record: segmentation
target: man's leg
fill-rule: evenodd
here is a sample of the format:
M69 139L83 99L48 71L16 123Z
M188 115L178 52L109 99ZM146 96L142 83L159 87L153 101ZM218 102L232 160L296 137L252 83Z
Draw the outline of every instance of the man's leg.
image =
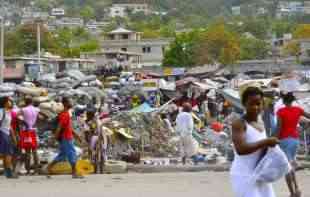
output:
M65 154L69 161L72 168L72 178L83 178L83 176L79 175L78 175L76 163L77 163L77 157L73 142L73 140L67 141L68 140L63 140L63 142Z
M31 151L29 148L27 151L26 149L25 158L25 166L27 173L27 175L29 175L31 170Z
M9 178L18 178L18 177L13 171L12 160L12 156L10 155L4 155L4 172L6 177Z
M295 190L294 185L292 179L292 175L290 171L286 176L285 179L286 177L286 181L290 194L291 197L296 197L294 196L295 194Z
M300 197L301 195L301 191L299 190L299 186L298 185L295 171L293 170L291 173L292 181L294 186L295 196L296 197Z
M40 166L38 154L36 149L35 148L32 152L32 153L34 160L34 173L37 174L39 173L39 170Z
M52 169L57 163L61 161L65 161L66 160L66 156L63 143L62 141L60 142L59 143L59 152L55 159L47 166L47 175L50 175L50 173Z

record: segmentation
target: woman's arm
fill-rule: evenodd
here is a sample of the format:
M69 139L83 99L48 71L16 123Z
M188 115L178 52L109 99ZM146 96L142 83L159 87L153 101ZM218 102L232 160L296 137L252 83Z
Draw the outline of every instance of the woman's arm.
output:
M278 144L278 139L273 137L262 140L255 143L247 143L245 139L246 127L243 121L242 120L238 120L232 123L232 138L236 152L240 155L247 155L255 152L261 149L263 149L274 146L277 144Z
M310 113L306 112L304 112L303 115L305 117L308 119L310 119Z

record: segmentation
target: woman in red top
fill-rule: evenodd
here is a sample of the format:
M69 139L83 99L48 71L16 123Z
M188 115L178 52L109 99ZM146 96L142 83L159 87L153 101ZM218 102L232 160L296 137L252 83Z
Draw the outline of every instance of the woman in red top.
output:
M299 134L297 128L299 122L301 117L304 116L310 119L310 114L306 113L303 109L297 106L292 105L295 99L293 93L289 93L283 96L283 101L286 106L282 108L277 112L278 122L278 138L281 140L280 145L281 148L285 153L292 166L294 166L298 147L299 145ZM301 195L296 179L295 172L294 168L286 177L286 181L290 192L292 197L300 197Z

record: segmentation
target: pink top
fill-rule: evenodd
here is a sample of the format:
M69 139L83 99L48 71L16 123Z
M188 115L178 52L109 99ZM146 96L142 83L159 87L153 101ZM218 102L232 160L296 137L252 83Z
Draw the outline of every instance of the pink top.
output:
M40 109L35 107L31 105L23 108L22 108L21 112L23 116L24 120L27 124L28 125L28 129L31 130L35 128L33 128L36 123L38 115L40 111Z

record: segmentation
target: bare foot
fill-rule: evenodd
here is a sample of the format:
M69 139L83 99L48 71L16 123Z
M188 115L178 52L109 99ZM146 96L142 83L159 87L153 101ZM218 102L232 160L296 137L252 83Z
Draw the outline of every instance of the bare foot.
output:
M301 197L302 195L301 196L301 192L302 191L298 190L295 192L295 196L293 197Z

